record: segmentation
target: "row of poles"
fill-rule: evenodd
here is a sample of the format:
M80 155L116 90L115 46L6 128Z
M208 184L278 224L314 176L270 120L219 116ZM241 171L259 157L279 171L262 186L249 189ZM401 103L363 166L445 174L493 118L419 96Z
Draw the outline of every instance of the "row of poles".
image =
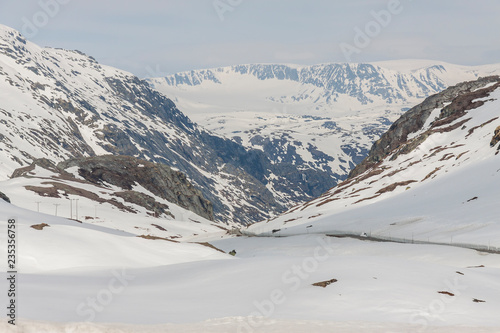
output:
M70 201L70 219L73 219L73 202L75 202L75 219L78 220L78 203L79 199L69 199ZM62 204L53 204L55 207L55 216L58 216L58 207ZM40 205L41 201L36 201L37 207L37 212L40 212ZM94 219L98 218L97 217L97 205L95 205Z

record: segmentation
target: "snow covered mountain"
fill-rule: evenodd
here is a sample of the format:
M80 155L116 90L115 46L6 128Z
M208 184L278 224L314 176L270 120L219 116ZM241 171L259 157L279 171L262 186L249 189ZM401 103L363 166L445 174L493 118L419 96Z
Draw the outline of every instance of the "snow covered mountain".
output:
M500 73L500 65L494 65L471 67L454 65L436 61L406 60L400 61L359 64L327 64L308 66L269 64L244 65L186 72L165 77L148 79L149 83L156 89L171 97L182 110L198 123L219 134L232 138L247 147L261 150L275 164L297 165L303 172L304 184L296 184L315 197L346 178L352 168L366 157L372 144L408 109L421 102L427 97L460 82ZM314 171L321 171L327 174L322 183L308 189L304 188L306 183L318 181ZM287 198L286 190L274 186L276 195Z
M302 200L329 184L313 157L306 166L297 158L300 144L284 140L281 146L269 141L267 147L283 147L290 155L271 155L267 149L253 150L215 135L192 123L172 102L130 74L104 66L78 52L40 48L6 27L0 27L0 135L1 163L0 199L0 212L0 244L6 244L8 219L17 220L18 327L0 321L1 332L219 332L422 332L499 332L500 289L498 253L500 229L498 208L500 124L498 120L500 78L492 77L446 89L405 113L373 147L368 158L351 173L351 178L318 198L297 206L275 219L253 225L241 231L262 237L239 237L215 220L233 219L244 223L283 210L282 204ZM286 119L297 119L295 137L306 123L322 127L327 121L316 115L298 116L284 112ZM420 240L435 242L468 242L482 247L481 251L447 246L417 244ZM387 236L393 240L412 237L416 244L371 241ZM351 117L347 108L344 118L356 123L371 112L364 110ZM353 235L361 239L330 237L324 234ZM253 112L241 112L240 122L247 121ZM8 290L8 279L0 279L0 289ZM345 159L345 176L354 159ZM0 257L7 258L8 246L2 246ZM358 140L348 132L341 140ZM263 128L260 142L267 141ZM379 131L380 120L371 130ZM316 157L321 149L310 149Z
M7 179L16 168L30 165L34 159L46 158L56 163L69 159L109 154L133 156L144 160L163 163L175 168L186 174L189 180L213 205L214 217L217 221L247 223L262 219L283 211L287 204L311 199L311 195L323 192L329 180L326 172L315 170L304 170L299 166L292 163L275 164L260 150L247 149L238 143L215 135L195 124L179 110L171 100L154 90L145 82L126 72L99 64L91 57L79 52L40 47L26 40L17 31L0 25L0 148L3 154L0 163L0 178Z
M373 146L368 157L352 171L350 178L316 199L291 209L277 218L252 225L248 230L255 233L288 235L302 232L362 235L375 238L448 243L470 243L488 248L492 245L500 249L500 208L498 204L500 180L499 158L500 124L500 76L493 76L459 84L430 97L404 114Z

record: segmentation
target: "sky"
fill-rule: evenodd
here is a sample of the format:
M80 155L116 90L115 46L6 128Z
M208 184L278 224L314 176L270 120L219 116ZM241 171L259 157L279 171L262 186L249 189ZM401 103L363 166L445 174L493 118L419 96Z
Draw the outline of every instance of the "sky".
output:
M43 46L76 49L94 57L101 63L129 71L142 78L162 76L188 70L252 63L277 63L310 64L337 62L367 62L402 59L428 59L466 65L479 65L500 62L500 1L495 0L142 0L0 0L0 23L15 28L31 41Z

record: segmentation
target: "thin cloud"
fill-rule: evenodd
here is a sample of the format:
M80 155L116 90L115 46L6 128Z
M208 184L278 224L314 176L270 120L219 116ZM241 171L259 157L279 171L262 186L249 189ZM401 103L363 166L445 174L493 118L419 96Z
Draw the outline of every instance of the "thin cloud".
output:
M349 1L309 0L258 0L235 2L231 9L224 12L222 21L213 0L186 1L182 0L148 0L139 2L129 1L125 7L122 0L94 1L73 1L61 6L59 12L30 40L41 45L77 49L94 56L103 63L130 71L141 77L147 76L151 68L164 68L163 72L171 73L183 70L255 62L296 62L302 64L347 61L339 46L344 43L353 45L358 30L363 31L369 23L375 20L373 12L387 11L389 0L355 0ZM373 61L408 58L425 58L470 65L500 62L496 45L500 45L500 23L496 16L500 9L500 3L495 0L470 1L466 0L417 1L399 0L405 10L391 18L391 23L386 26L359 52L352 55L352 61ZM25 18L30 19L39 11L43 11L38 0L5 0L0 5L0 22L22 31Z

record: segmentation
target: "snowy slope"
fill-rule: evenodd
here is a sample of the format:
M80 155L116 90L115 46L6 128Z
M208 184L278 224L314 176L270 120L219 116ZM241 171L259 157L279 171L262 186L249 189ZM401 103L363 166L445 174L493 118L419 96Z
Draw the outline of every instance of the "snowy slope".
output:
M346 177L350 170L367 155L372 143L377 140L402 113L431 95L437 93L454 84L484 76L500 73L500 65L470 67L432 61L405 60L400 61L360 64L325 64L309 66L270 64L245 65L184 72L162 78L152 78L147 81L156 89L170 97L196 122L215 132L241 142L246 146L262 150L275 163L291 163L300 166L307 181L312 182L316 180L309 170L320 170L326 172L332 181L322 183L330 187ZM280 195L280 189L269 184L270 189Z
M67 175L63 176L53 170L48 170L36 165L35 169L29 172L29 177L18 177L0 182L1 191L7 195L13 204L23 208L42 213L48 219L58 216L114 230L118 230L139 236L151 236L174 240L185 239L205 233L225 233L225 228L216 222L210 221L188 210L159 197L139 184L135 185L128 193L148 196L151 199L146 206L118 195L124 193L122 188L108 183L93 184L80 177L76 171L72 179ZM163 208L161 212L154 211L154 207Z
M410 110L391 127L373 147L368 158L354 170L352 177L318 198L303 205L298 205L274 220L255 224L249 227L250 232L271 234L278 229L280 235L309 232L334 233L348 232L359 235L363 233L376 237L451 243L470 243L479 245L500 247L499 198L500 175L498 142L500 95L500 80L497 76L488 79L458 85L430 98L424 103Z
M500 295L498 256L480 254L474 251L449 247L366 242L321 236L304 236L282 238L231 238L211 242L225 251L236 250L236 258L230 261L222 254L218 257L207 252L193 262L188 251L198 245L159 243L144 243L148 250L167 244L162 251L174 251L163 260L169 265L154 265L162 262L154 256L146 261L135 262L134 258L116 261L123 267L113 265L105 269L61 269L53 271L34 271L21 274L19 285L22 321L35 320L58 322L89 322L77 325L67 324L78 332L85 332L85 328L92 328L100 333L106 326L95 323L121 323L112 326L135 332L134 327L126 324L162 326L144 326L136 331L153 331L162 327L174 332L184 332L190 327L201 329L208 327L215 331L236 330L244 331L281 332L287 326L298 324L302 333L308 327L318 327L319 333L338 326L346 332L355 332L362 328L377 332L384 328L407 332L431 331L449 332L451 327L470 326L462 332L477 332L481 326L487 332L494 332L500 325L497 315ZM105 290L116 271L128 277L127 285L99 310L91 312L86 300L94 298ZM32 237L49 237L58 231L47 228L42 231L23 230L26 243ZM338 280L325 288L315 286L311 284L332 279ZM172 257L178 255L191 262L174 264ZM109 253L101 261L111 258ZM122 248L127 254L131 249ZM452 296L438 292L450 292ZM474 298L485 302L473 302ZM45 324L50 327L61 325Z
M6 240L7 220L13 218L17 220L18 271L26 274L64 270L74 270L82 272L99 269L110 270L119 268L148 267L218 258L227 258L221 253L197 244L178 243L162 240L153 240L141 238L132 233L104 227L39 213L23 209L0 200L0 222L2 245ZM49 224L41 230L36 230L30 226L42 224ZM6 246L0 250L0 257L6 258ZM2 269L6 272L6 263L2 263Z

